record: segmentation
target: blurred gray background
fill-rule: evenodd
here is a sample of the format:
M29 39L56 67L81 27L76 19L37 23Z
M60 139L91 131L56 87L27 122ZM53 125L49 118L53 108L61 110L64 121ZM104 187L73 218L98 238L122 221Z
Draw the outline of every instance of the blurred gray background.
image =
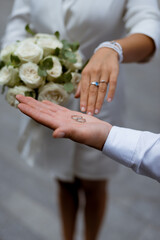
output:
M16 149L20 113L5 102L3 94L0 97L0 239L3 240L60 240L60 226L57 206L56 189L56 184L46 175L37 169L33 169L27 166L20 158ZM111 182L110 187L110 202L108 210L108 215L105 220L101 235L99 240L113 240L118 239L129 240L156 240L160 239L160 186L156 181L137 175L125 167L121 166L119 172ZM151 63L136 65L138 64L131 64L124 66L126 70L127 109L126 114L126 127L156 132L160 132L160 110L159 106L160 100L160 51ZM0 38L3 36L8 16L12 6L13 0L0 0ZM76 240L81 239L82 226L81 225L81 216L80 214Z

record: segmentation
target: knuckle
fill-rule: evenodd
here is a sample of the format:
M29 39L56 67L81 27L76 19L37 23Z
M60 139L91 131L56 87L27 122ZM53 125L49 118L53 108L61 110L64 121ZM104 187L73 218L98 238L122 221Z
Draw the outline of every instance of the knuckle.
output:
M92 87L91 87L89 92L90 92L91 95L94 95L97 91L96 87L94 86Z
M85 94L85 96L88 92L88 88L85 87L87 86L82 86L81 90L82 94Z
M82 77L86 78L84 77L88 76L89 72L89 69L88 68L84 68L84 69L81 74L82 74Z
M95 104L95 102L91 102L93 101L89 102L88 107L88 109L92 110L94 108Z
M99 92L104 94L105 92L106 94L106 88L103 87L99 89Z

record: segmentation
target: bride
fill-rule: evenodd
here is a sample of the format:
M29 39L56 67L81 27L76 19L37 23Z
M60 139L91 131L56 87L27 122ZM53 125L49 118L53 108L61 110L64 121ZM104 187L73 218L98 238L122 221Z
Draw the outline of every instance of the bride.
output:
M110 122L112 124L122 126L123 122L125 103L125 87L123 81L123 70L120 63L141 62L148 61L152 57L160 42L159 13L157 0L94 0L96 1L88 0L41 0L37 1L33 0L15 0L10 18L6 28L6 32L2 43L2 47L16 41L26 38L25 27L26 23L31 23L36 32L47 33L53 33L58 30L62 38L72 41L79 41L80 45L80 50L85 60L90 59L83 71L81 81L75 97L80 98L80 102L76 99L71 98L69 104L65 107L75 110L80 110L90 115L96 114L99 119ZM50 138L48 130L35 124L32 129L32 133L26 140L24 148L27 147L27 154L23 155L29 161L34 165L46 169L48 174L57 179L59 190L58 196L62 222L63 235L65 240L72 240L74 237L77 213L79 208L79 191L83 192L85 201L84 206L84 223L85 227L84 240L96 240L98 236L108 201L108 185L109 181L117 171L118 165L95 149L91 151L87 146L61 139L57 140ZM27 120L23 118L22 123L23 130L25 129ZM34 134L38 131L39 137L37 140ZM41 144L38 139L42 139ZM36 151L40 148L40 152Z

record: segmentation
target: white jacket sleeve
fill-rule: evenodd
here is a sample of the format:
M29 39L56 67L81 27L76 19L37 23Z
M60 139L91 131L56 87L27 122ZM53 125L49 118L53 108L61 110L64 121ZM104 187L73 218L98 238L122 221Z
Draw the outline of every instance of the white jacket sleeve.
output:
M13 6L11 16L10 15L9 21L6 28L5 34L2 40L2 48L10 44L11 43L18 41L16 40L21 40L25 38L26 37L26 33L25 28L26 24L30 23L30 7L29 0L15 0Z
M128 33L129 34L139 33L144 34L150 37L154 40L157 49L158 48L160 47L160 11L159 9L157 0L128 0L127 2L126 9L124 17L125 26Z
M150 177L156 179L160 183L160 134L156 134L149 132L145 132L129 129L117 127L113 126L103 148L103 153L112 158L118 162L128 167L133 169L136 173Z

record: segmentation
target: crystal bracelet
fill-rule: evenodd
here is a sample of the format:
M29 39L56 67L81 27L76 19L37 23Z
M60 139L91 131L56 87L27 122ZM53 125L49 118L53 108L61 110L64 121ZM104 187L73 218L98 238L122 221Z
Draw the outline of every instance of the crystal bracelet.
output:
M118 42L112 41L111 42L107 41L106 42L102 42L94 51L94 53L101 48L105 47L110 48L114 50L118 53L119 59L120 64L123 60L123 50L121 46Z

